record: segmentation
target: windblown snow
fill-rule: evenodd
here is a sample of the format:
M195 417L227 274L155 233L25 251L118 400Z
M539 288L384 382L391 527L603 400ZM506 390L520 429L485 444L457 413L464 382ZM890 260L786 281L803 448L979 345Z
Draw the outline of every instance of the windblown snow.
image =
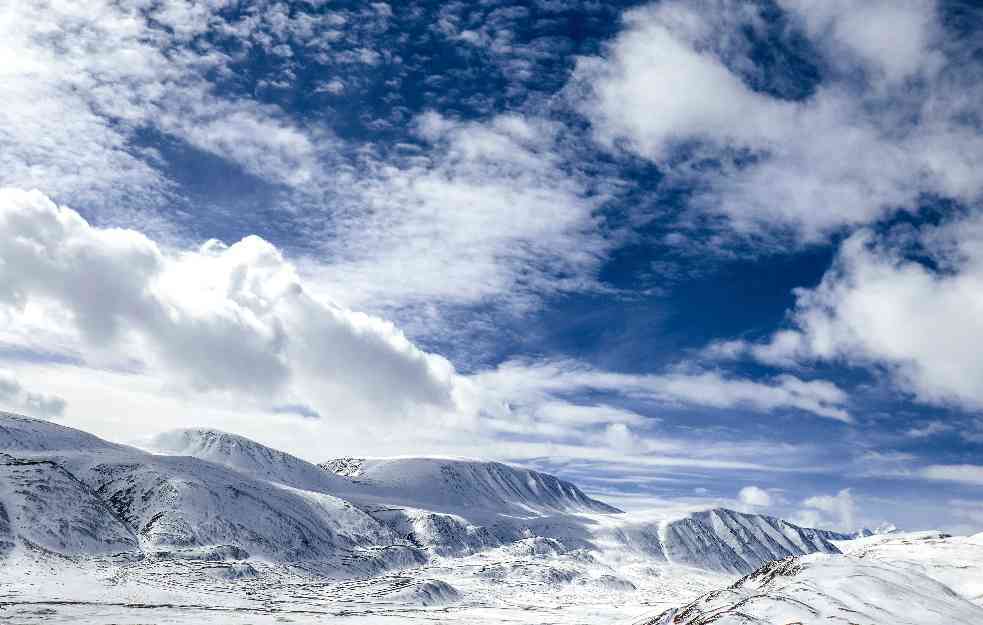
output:
M548 474L498 462L429 458L340 458L317 465L237 435L206 429L181 430L159 436L148 451L113 443L52 423L0 412L0 621L7 623L83 623L160 620L179 623L400 622L411 617L450 623L529 623L700 622L699 613L738 618L737 614L785 615L767 606L794 604L793 616L805 623L819 615L837 617L833 604L854 610L857 588L867 594L866 615L877 624L895 613L897 592L932 598L924 610L958 622L981 622L983 539L894 534L861 538L803 527L772 517L713 508L677 519L624 512L591 497L574 484ZM857 579L856 586L837 583L828 577ZM733 586L734 578L757 572Z

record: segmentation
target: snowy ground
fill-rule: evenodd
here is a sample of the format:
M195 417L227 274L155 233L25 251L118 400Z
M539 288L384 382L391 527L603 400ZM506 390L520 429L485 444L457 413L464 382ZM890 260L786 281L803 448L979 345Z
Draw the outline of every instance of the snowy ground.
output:
M870 537L836 543L842 551L857 558L872 562L884 562L923 574L939 581L974 603L983 607L983 533L972 537L948 536L934 531L928 532L913 532Z
M941 583L910 568L875 560L828 554L812 554L770 563L733 585L708 593L692 603L670 610L658 617L643 621L642 625L730 625L827 623L831 625L978 625L983 622L983 610Z
M246 567L227 563L174 560L141 563L116 561L106 558L75 562L33 557L19 558L0 569L0 621L12 625L43 623L179 623L183 624L356 623L571 624L626 623L657 613L731 581L733 577L669 565L651 566L643 562L625 563L617 569L576 556L518 555L507 548L460 558L435 558L433 563L415 569L358 580L333 580L292 567L254 562Z
M424 566L362 579L333 579L301 567L260 561L130 560L107 557L73 560L20 552L0 568L0 622L10 625L124 623L195 624L352 623L545 624L570 625L698 623L709 617L719 624L796 622L863 623L867 625L983 624L983 597L978 593L983 575L983 537L941 537L938 532L917 532L873 537L838 543L847 555L816 554L778 562L738 582L735 576L610 553L578 551L555 554L549 542L537 538L463 557L435 557Z

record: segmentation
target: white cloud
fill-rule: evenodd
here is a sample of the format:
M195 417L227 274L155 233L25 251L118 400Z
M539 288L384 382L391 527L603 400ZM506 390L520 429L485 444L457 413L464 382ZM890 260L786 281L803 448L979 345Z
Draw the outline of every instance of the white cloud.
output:
M821 527L831 522L841 529L847 531L856 530L856 503L850 489L848 488L839 491L836 495L823 495L810 497L805 500L802 505L809 510L804 511L807 519L813 522L813 526ZM823 513L816 516L816 512Z
M283 443L282 436L261 425L306 422L302 427L357 447L369 435L372 449L393 451L411 441L425 450L518 458L550 456L586 459L619 454L641 465L774 469L757 463L763 444L703 440L697 450L687 438L651 436L660 421L619 405L626 400L767 411L792 408L844 420L846 396L834 385L783 376L761 383L728 378L716 373L637 375L604 372L574 361L510 362L492 370L462 377L445 358L417 348L393 324L310 295L293 267L274 246L255 236L227 246L213 240L193 250L167 250L136 230L94 227L72 209L57 205L39 191L0 190L0 309L8 321L0 332L2 341L29 351L39 348L64 350L62 362L20 367L29 381L45 380L45 387L69 399L83 424L99 432L149 432L187 424L183 415ZM298 407L322 419L298 419L283 407ZM305 442L287 446L317 453L321 448ZM104 415L106 402L123 408L121 414ZM575 400L598 392L611 401ZM801 457L799 450L788 449L787 457Z
M0 368L0 409L5 408L10 411L38 418L55 418L60 417L64 414L67 404L65 400L55 395L32 392L24 388L14 373Z
M823 2L811 2L807 0L779 0L778 5L798 18L811 37L822 42L831 62L842 65L855 60L890 81L900 81L920 72L936 70L944 60L934 47L939 46L940 28L937 18L938 5L935 0L870 0L860 3L850 0L827 0Z
M419 116L419 158L379 158L370 146L346 145L361 156L339 167L340 141L315 120L296 120L280 108L217 88L214 77L226 77L240 58L221 46L207 43L200 35L236 39L236 48L276 51L301 45L334 58L349 54L357 62L380 63L381 53L359 46L339 50L322 34L347 20L337 13L314 16L271 2L239 19L222 10L226 3L198 3L170 0L145 7L95 0L82 9L68 0L54 0L35 7L16 2L0 12L0 75L5 97L0 120L0 185L41 190L54 200L75 206L100 223L147 225L148 207L162 209L184 191L169 176L161 154L141 143L140 137L164 135L221 158L283 191L268 209L286 211L304 224L297 235L309 246L323 243L306 270L334 301L389 315L414 305L404 322L432 313L443 304L471 304L493 297L513 307L528 307L550 292L596 288L596 269L609 246L593 214L605 195L563 162L559 124L512 114L477 123L455 122L433 113ZM338 96L351 87L344 73L326 80L321 87ZM180 237L161 209L152 230ZM359 19L382 19L386 13L374 10Z
M231 59L200 41L193 50L187 42L208 27L219 31L230 26L215 15L223 3L192 3L176 0L156 4L152 9L103 0L80 4L63 0L54 0L40 4L11 3L0 12L0 80L4 85L4 105L0 113L0 184L27 188L40 188L53 197L94 206L112 215L120 210L117 206L152 206L161 204L176 190L160 169L160 155L152 149L139 147L134 140L137 130L152 130L178 138L197 148L236 163L258 177L285 185L302 186L317 182L319 154L331 145L330 138L295 125L276 107L218 96L206 75L223 72ZM240 33L248 46L250 33Z
M409 415L429 406L445 408L453 405L455 370L446 359L420 350L389 322L312 298L306 294L293 268L271 244L257 237L248 237L230 246L211 241L196 251L169 254L136 230L95 228L70 208L57 206L41 193L8 189L0 190L0 299L14 316L39 300L61 312L53 326L68 316L88 354L108 350L117 358L134 357L171 382L198 391L235 391L287 403L309 403L324 416L356 411L383 419Z
M954 403L973 408L983 407L983 389L978 382L983 376L983 363L976 348L983 340L983 218L977 216L958 220L937 228L926 228L915 236L879 237L868 231L859 231L843 243L834 265L816 289L797 291L797 304L790 318L796 329L780 332L764 345L730 343L725 352L747 353L769 364L823 360L839 360L851 363L886 365L898 385L916 395L922 401L932 403ZM933 259L935 266L907 258L906 252L913 245Z
M611 448L618 451L628 453L638 450L642 448L641 442L636 435L632 432L631 428L623 423L611 423L605 428L604 435L604 442Z
M927 438L939 434L948 432L952 430L953 426L944 422L935 420L937 421L930 421L920 426L911 428L904 434L911 438Z
M949 481L973 485L983 485L983 465L959 464L961 465L931 465L924 467L918 471L917 475L926 479L944 481Z
M753 507L767 507L771 505L772 501L771 495L767 491L756 486L748 486L741 489L738 494L738 500L743 504Z
M774 100L751 90L715 56L711 40L718 36L715 27L734 27L737 18L722 25L711 23L712 17L699 12L696 7L672 2L665 2L626 13L624 18L625 28L611 44L605 57L584 58L578 63L576 79L588 92L579 105L592 121L598 138L610 148L623 141L632 151L660 162L667 161L675 144L695 138L717 140L727 143L765 148L772 137L779 139L782 127L791 122L795 109L793 105Z
M518 361L506 362L494 370L477 374L472 378L485 397L484 406L496 406L503 413L511 412L510 404L529 397L541 399L545 397L589 391L606 391L654 401L720 408L744 407L763 412L784 409L795 409L850 423L851 418L844 406L848 398L846 394L834 384L822 380L805 381L790 375L781 375L765 383L726 377L716 372L653 374L625 374L596 370L580 362L562 360L530 363Z
M801 14L804 28L837 63L851 58L854 66L826 76L811 96L801 100L787 100L751 88L738 70L751 74L762 71L753 63L741 29L760 29L760 17L750 4L721 0L699 2L665 2L628 12L624 29L601 56L581 59L569 92L576 106L591 122L598 141L612 150L624 150L655 162L671 177L697 190L691 206L706 213L723 214L741 234L755 236L788 229L805 240L821 239L840 227L869 223L895 210L915 208L923 193L937 193L971 203L983 193L983 177L971 165L983 156L983 139L974 124L970 101L981 97L979 81L961 57L961 49L941 48L933 6L919 2L873 2L861 9L839 10L841 3L783 3ZM857 82L854 67L872 68L873 79ZM916 74L925 82L915 87L903 79ZM719 160L720 168L706 168L705 162ZM843 42L855 53L843 56ZM694 156L685 161L682 146Z
M550 122L511 114L499 116L486 123L461 123L431 112L417 118L417 133L430 150L398 167L372 160L352 184L358 192L336 218L335 238L326 243L332 264L312 269L319 280L352 304L377 308L417 303L471 304L492 299L521 308L536 304L543 295L558 291L596 288L595 274L609 247L593 213L603 199L599 194L589 198L585 181L577 174L562 169L558 143L560 127Z

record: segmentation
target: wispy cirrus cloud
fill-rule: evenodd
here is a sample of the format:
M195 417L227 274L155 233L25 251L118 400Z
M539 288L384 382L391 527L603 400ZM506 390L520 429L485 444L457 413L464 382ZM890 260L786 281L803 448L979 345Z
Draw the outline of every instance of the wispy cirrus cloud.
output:
M979 486L983 486L983 466L970 464L959 464L955 465L930 465L923 468L918 472L918 476L925 479L947 481L955 482Z
M713 408L747 408L757 411L795 410L845 422L852 420L846 407L848 395L832 383L820 380L806 381L790 375L782 375L770 380L760 381L731 377L715 371L691 372L670 372L659 374L631 374L598 370L584 363L569 360L535 362L509 361L490 371L477 374L474 378L481 388L496 397L500 412L509 413L512 404L521 402L523 398L541 400L548 397L593 392L613 392L628 397L671 404L676 403ZM495 405L496 401L487 401L488 405Z
M491 301L525 310L551 293L597 289L596 274L611 246L595 212L606 198L603 182L591 181L566 162L561 142L564 128L555 122L517 114L500 115L485 122L463 122L430 111L416 118L416 137L425 146L396 164L372 159L367 170L352 181L356 193L334 219L334 238L325 244L333 260L314 269L319 280L348 301L363 306L395 306L425 302L469 305Z

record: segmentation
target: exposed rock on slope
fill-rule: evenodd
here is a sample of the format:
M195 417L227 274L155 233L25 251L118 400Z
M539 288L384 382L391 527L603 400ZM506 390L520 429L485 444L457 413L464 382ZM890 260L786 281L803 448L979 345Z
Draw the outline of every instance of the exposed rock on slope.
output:
M696 513L666 525L662 533L662 546L667 559L676 563L740 574L752 571L767 561L817 552L828 553L839 553L838 548L825 538L822 531L798 526L783 520L763 515L746 514L726 509L715 509Z
M113 554L138 550L138 540L129 527L117 518L113 510L86 485L56 463L43 460L20 460L0 453L0 542L7 551L18 545L64 555L83 553L93 555Z
M769 563L727 588L713 591L684 606L671 609L652 619L642 621L637 625L747 625L767 623L813 623L883 625L950 625L956 623L983 623L983 609L970 603L939 582L916 572L884 564L876 564L840 555L814 554Z

